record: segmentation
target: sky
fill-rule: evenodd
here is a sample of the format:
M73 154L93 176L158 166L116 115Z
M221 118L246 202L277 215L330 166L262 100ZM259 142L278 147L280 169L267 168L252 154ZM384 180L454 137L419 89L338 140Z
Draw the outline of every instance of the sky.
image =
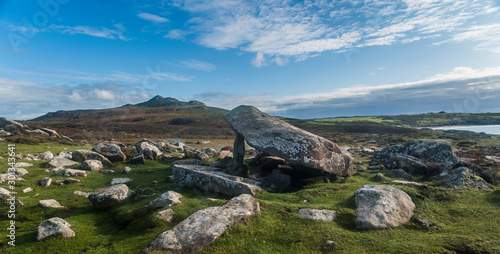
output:
M145 101L156 95L184 100L199 100L210 106L231 109L242 104L255 106L270 114L298 118L408 114L435 112L500 112L500 0L406 0L390 1L378 0L324 1L223 0L213 1L191 0L112 0L106 1L84 0L48 0L32 1L0 0L0 116L21 120L30 119L59 110L110 108Z

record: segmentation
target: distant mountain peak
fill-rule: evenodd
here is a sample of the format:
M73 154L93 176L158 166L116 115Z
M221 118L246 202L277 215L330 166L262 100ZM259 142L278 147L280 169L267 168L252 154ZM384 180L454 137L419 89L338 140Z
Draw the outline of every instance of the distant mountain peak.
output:
M197 101L182 102L175 98L170 97L166 97L166 98L159 95L157 95L145 102L137 104L134 106L145 107L151 107L172 106L177 106L175 105L182 106L189 105L206 106L204 103Z

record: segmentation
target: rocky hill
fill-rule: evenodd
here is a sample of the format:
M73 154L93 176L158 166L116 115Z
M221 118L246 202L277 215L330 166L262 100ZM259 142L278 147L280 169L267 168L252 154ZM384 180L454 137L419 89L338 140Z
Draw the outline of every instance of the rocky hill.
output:
M134 105L128 104L120 107L107 109L59 111L53 112L23 123L35 128L42 127L48 127L56 130L60 133L78 140L82 139L89 140L105 140L117 138L121 140L138 139L145 137L156 138L176 138L196 138L209 136L213 138L230 138L234 135L226 121L222 117L227 110L207 106L203 103L198 101L183 102L171 97L164 98L158 95L148 101Z

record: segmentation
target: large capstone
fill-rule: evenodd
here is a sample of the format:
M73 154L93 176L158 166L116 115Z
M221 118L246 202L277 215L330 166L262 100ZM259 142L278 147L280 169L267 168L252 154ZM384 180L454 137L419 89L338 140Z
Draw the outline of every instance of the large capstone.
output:
M257 149L270 155L282 158L290 162L304 166L305 173L313 173L311 169L315 169L321 172L344 176L348 175L354 170L354 160L350 153L343 150L336 144L326 139L296 127L277 118L264 113L254 107L242 105L226 113L224 117L238 135L235 144L234 153L235 163L241 163L241 147L242 143L241 136L245 139L249 145Z
M87 198L92 202L93 206L99 209L107 209L118 205L131 195L130 191L127 185L123 184L113 185L113 186L97 190L92 193Z

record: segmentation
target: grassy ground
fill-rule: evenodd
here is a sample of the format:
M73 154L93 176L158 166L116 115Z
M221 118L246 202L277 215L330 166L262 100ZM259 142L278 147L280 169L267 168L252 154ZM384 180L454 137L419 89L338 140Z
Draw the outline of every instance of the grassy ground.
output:
M293 190L286 193L263 193L257 196L262 210L261 214L233 227L202 253L419 253L500 253L500 191L497 185L495 191L461 190L457 191L435 186L423 188L396 186L409 194L416 205L415 213L417 217L435 222L436 226L428 230L420 229L417 225L409 223L395 229L375 231L360 231L355 228L356 211L354 201L354 192L364 184L384 184L384 180L378 182L374 177L377 172L361 171L351 177L331 183L313 183L300 190ZM202 192L195 189L179 189L165 180L171 173L168 163L148 161L145 166L132 166L133 172L127 176L119 173L125 164L119 163L114 165L115 174L110 176L90 171L88 178L79 178L82 182L61 186L40 187L37 182L46 175L56 181L62 178L43 171L46 162L34 162L35 166L27 168L30 173L23 177L27 181L17 184L18 197L25 205L16 209L16 247L10 247L5 236L0 241L0 253L138 253L160 233L171 228L198 210L212 206L223 205L230 197ZM129 185L135 192L132 197L116 208L108 211L96 210L87 199L73 194L75 190L90 191L110 185L111 178L128 177L134 180ZM169 189L183 194L182 204L172 206L176 214L172 223L162 222L154 216L156 212L145 209L145 205ZM35 241L39 222L55 216L61 217L71 224L76 236L72 238L53 238L40 242ZM332 209L338 211L338 217L334 222L312 221L298 217L297 212L300 208ZM82 147L59 144L51 142L34 145L16 144L17 152L36 154L49 150L55 154L65 149L71 151ZM38 205L38 200L54 198L63 205L65 209L44 209ZM0 229L4 231L2 235L6 235L8 226L7 209L3 206L0 210ZM0 156L7 158L7 143L0 141ZM8 162L0 159L0 172L6 171ZM20 191L30 186L35 191L24 194ZM144 200L134 202L140 195L148 195ZM206 198L216 198L221 200L213 202ZM0 187L8 187L3 182ZM368 158L356 158L362 161ZM334 242L327 245L327 240Z

